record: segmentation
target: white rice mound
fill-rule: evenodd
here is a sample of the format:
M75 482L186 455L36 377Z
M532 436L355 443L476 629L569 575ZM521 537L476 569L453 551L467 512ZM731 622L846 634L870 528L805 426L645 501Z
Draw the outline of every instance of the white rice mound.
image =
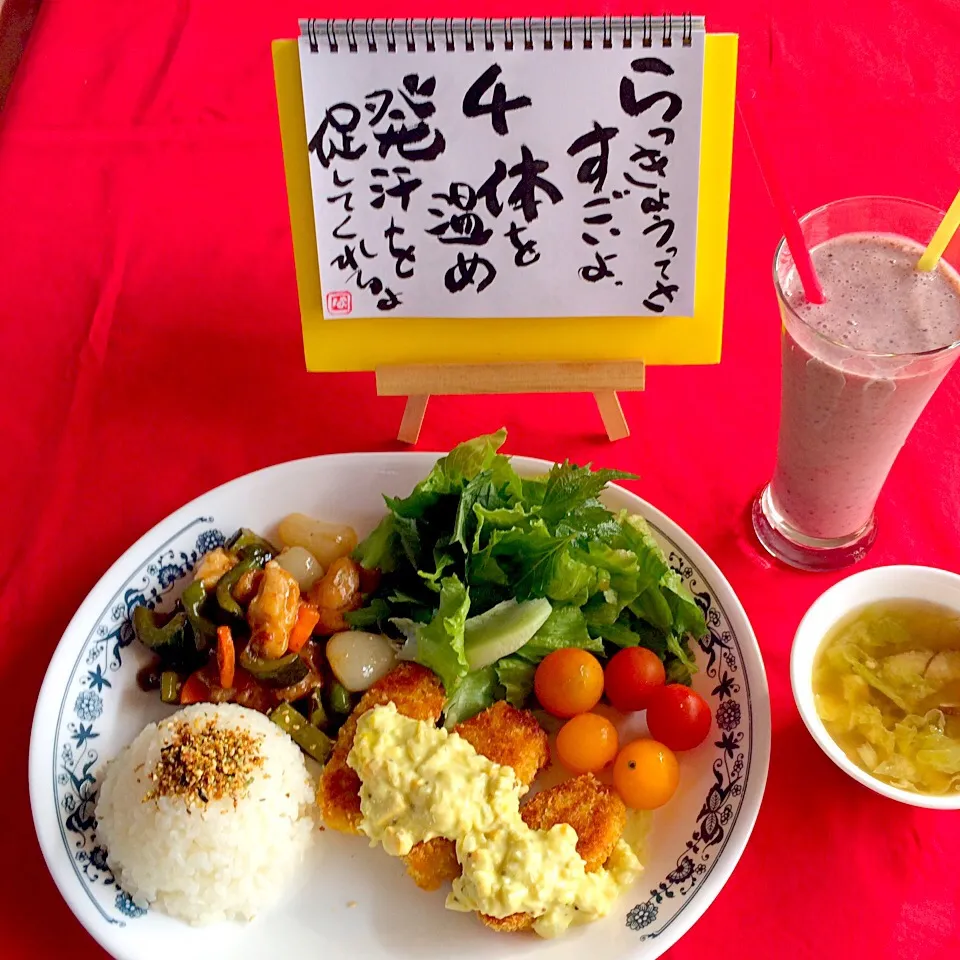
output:
M121 887L141 906L152 905L193 925L232 919L249 920L279 900L311 843L317 825L313 817L314 791L301 751L285 732L261 713L232 704L198 704L184 708L159 724L150 724L105 768L96 809L98 840L107 850L107 860ZM225 797L202 806L189 805L179 796L164 796L146 800L154 786L151 777L163 748L182 722L200 721L203 726L211 719L223 727L244 730L252 736L261 736L260 753L264 760L237 801Z

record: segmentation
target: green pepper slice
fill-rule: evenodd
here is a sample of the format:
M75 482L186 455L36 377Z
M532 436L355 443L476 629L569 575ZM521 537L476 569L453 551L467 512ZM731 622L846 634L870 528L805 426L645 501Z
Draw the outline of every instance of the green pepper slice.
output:
M248 528L240 528L225 544L226 549L240 555L246 550L252 547L257 549L260 553L269 554L268 559L277 554L277 550L271 543Z
M202 606L208 597L201 581L193 581L182 594L181 602L187 618L193 630L195 643L198 650L202 651L215 644L216 638L217 625L202 613Z
M158 622L157 616L148 607L141 605L134 609L132 618L135 634L143 645L160 654L170 651L183 645L188 628L186 615L181 612L176 614L162 626Z
M248 645L241 653L239 659L240 665L264 685L275 687L288 687L300 682L309 673L309 667L295 652L276 659L268 659L257 656Z
M194 643L192 628L184 612L179 611L161 627L156 614L147 607L142 605L134 609L132 619L134 631L139 641L159 656L164 665L190 667L198 662L198 652Z
M243 575L252 570L257 569L263 565L254 557L247 557L242 559L219 579L216 586L216 598L222 610L234 618L241 620L245 620L245 613L232 594L232 589Z

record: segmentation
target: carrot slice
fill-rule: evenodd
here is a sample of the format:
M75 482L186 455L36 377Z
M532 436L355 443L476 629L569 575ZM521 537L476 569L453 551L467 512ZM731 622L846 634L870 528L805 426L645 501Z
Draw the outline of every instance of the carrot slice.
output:
M309 639L320 618L319 611L315 605L301 601L299 606L297 620L291 632L288 644L288 652L299 652Z
M231 688L234 683L236 664L236 653L231 631L229 626L218 626L217 631L217 659L219 670L219 676L220 686L224 688Z
M205 702L210 699L210 693L209 688L203 677L203 670L198 670L191 675L182 686L180 694L180 704L183 705Z

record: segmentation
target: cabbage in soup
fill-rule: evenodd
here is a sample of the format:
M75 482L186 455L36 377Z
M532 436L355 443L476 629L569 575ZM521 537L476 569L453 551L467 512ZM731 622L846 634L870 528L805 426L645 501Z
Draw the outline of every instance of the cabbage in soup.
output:
M960 791L960 612L937 604L912 600L890 600L866 605L841 620L824 638L813 667L813 688L817 712L833 739L853 762L875 777L896 787L926 794L942 794Z

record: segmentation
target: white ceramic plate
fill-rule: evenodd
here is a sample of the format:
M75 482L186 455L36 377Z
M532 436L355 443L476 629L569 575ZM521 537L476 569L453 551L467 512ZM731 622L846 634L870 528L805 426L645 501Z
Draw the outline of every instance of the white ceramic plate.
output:
M487 960L498 957L573 960L593 955L609 960L652 960L674 943L702 914L729 878L749 838L763 796L770 751L769 699L764 669L754 633L733 590L705 552L667 517L624 489L609 488L607 504L641 513L651 522L672 564L704 608L711 633L696 652L699 669L694 685L711 703L716 721L705 744L681 756L681 787L671 802L655 814L646 871L608 917L555 941L491 932L473 918L444 909L444 893L424 894L406 877L401 864L357 838L323 831L283 904L247 925L227 924L192 929L153 910L145 913L116 885L93 832L98 770L147 723L170 712L155 695L139 691L135 674L149 656L134 640L128 614L145 599L169 606L197 558L243 524L268 534L281 517L293 510L354 525L362 537L383 515L382 493L402 495L428 473L437 455L424 453L338 454L286 463L247 475L209 492L168 517L133 545L100 580L72 619L52 659L39 698L32 731L29 776L34 821L44 856L59 890L80 922L106 950L121 960L168 960L172 957L325 957ZM520 472L543 471L544 462L513 458Z

